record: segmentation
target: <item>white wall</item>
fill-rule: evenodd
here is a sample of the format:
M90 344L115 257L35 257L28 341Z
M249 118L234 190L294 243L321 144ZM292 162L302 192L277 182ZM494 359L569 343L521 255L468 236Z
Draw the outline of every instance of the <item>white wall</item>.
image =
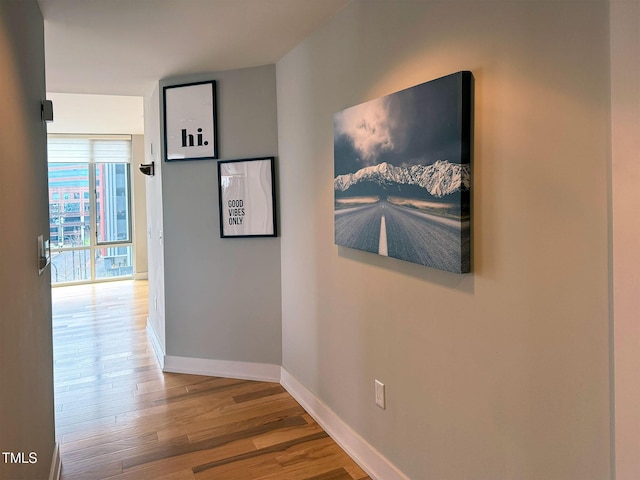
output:
M136 96L98 95L48 92L46 97L53 102L54 120L48 127L48 133L101 134L125 134L144 135L143 98Z
M607 2L463 2L355 1L277 63L282 238L283 366L411 479L598 480L610 479L610 394L608 213L609 111L609 23ZM456 275L333 245L333 114L347 107L460 70L471 70L475 77L475 107L473 275ZM387 410L380 410L374 405L374 377L387 384Z
M26 452L26 462L33 458L28 455L35 452L37 463L10 463L0 456L0 479L47 479L55 443L53 389L53 366L50 267L39 276L37 258L37 236L48 238L49 224L48 218L46 128L40 117L40 103L45 97L44 52L44 32L43 21L36 1L0 2L0 156L2 163L0 178L0 223L2 230L0 244L0 452Z
M164 302L158 301L161 312L152 313L152 321L161 330L164 315L165 352L167 356L264 364L278 366L281 362L280 238L219 238L217 164L214 160L163 162L160 157L155 162L161 164L161 173L149 181L155 184L153 193L147 197L149 213L152 222L149 255L152 308L154 295L161 299L160 291L164 287ZM160 81L159 89L146 102L146 112L157 109L155 102L164 86L207 80L216 80L219 154L220 159L236 159L278 155L276 106L275 65L247 69L176 77ZM158 246L159 228L164 228L163 244ZM160 131L156 128L153 139L154 150ZM155 264L164 261L163 270ZM159 278L163 274L164 286Z
M155 162L155 175L146 177L147 234L148 250L147 249L149 289L149 325L157 338L161 352L157 352L161 358L166 352L165 327L165 265L164 247L163 200L162 181L163 165L161 153L160 124L160 90L157 85L144 99L145 143L145 163Z
M148 279L147 234L146 203L146 176L139 171L139 164L145 163L145 140L143 135L132 135L132 162L131 166L132 200L132 211L133 219L132 223L134 243L134 273L135 279Z

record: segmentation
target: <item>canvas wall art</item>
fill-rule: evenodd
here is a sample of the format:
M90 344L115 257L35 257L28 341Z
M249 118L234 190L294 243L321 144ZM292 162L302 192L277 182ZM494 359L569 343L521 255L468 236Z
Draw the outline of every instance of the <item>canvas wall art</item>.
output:
M473 78L471 72L462 71L343 110L334 115L334 183L335 201L334 206L335 244L375 253L456 273L468 273L470 269L470 214L472 111Z

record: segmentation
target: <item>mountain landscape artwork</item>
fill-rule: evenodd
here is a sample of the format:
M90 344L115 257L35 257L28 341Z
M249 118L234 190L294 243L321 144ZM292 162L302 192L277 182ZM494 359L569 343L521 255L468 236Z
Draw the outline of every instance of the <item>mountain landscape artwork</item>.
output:
M470 252L471 248L470 223L472 87L473 79L471 72L462 71L343 110L334 115L334 193L335 244L374 253L457 273L467 273L471 271Z

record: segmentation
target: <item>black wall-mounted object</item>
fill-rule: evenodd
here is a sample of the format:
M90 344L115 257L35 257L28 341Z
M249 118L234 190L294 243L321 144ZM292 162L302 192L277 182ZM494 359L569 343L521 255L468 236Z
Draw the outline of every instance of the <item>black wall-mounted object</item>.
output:
M153 162L146 164L140 164L139 169L144 175L150 176L154 176L155 172L155 162L151 161Z
M48 123L53 122L53 105L51 100L43 100L41 104L41 114L42 120Z

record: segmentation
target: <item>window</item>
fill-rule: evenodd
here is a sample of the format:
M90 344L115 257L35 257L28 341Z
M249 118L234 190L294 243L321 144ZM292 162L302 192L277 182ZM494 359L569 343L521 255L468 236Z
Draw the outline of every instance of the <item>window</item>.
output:
M129 277L133 276L130 178L131 136L80 136L50 135L48 140L49 170L50 235L52 251L52 283L88 281L97 279Z

